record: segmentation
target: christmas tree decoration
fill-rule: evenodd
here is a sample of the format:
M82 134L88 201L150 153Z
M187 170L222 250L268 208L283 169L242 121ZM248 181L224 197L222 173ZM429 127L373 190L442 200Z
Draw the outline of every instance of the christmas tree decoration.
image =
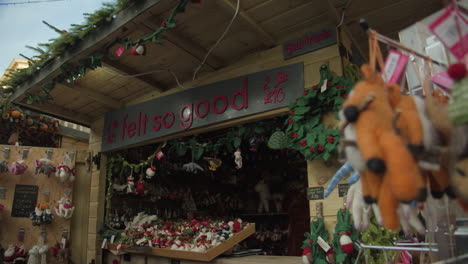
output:
M152 167L147 168L146 173L146 178L148 179L152 179L152 177L154 177L156 171L156 167L154 166L150 166Z
M342 77L333 76L327 64L320 67L320 82L304 92L304 95L300 97L293 103L289 107L290 110L289 117L285 123L286 129L287 148L297 150L301 152L306 160L312 160L321 158L327 161L335 151L339 142L341 135L340 130L329 128L322 124L322 116L327 112L334 112L336 116L354 84L352 80Z
M359 249L355 243L358 238L358 232L354 228L349 211L346 209L339 209L337 213L337 225L336 223L333 239L333 248L336 255L336 262L339 263L350 264L354 263Z
M236 165L236 169L241 169L243 166L242 157L240 149L237 149L234 153L234 161Z
M286 146L287 140L286 135L284 132L280 131L275 131L271 136L268 141L268 147L272 149L284 149Z
M58 204L59 205L54 207L57 216L67 219L70 219L73 215L73 213L75 208L72 204L72 200L70 197L70 193L65 193L65 195L57 202Z
M325 227L324 222L322 217L315 217L310 224L311 231L305 233L305 239L301 248L303 249L302 259L304 264L328 264L327 256L332 256L333 252L332 248L327 244L328 238L328 233Z
M146 52L145 46L142 44L139 43L137 44L133 47L130 50L130 54L136 56L140 56L145 55L145 50Z

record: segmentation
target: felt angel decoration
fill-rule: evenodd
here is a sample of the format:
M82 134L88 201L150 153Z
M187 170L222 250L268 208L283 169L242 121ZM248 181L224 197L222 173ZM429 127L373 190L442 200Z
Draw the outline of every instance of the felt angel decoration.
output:
M235 157L234 161L236 165L236 169L241 169L243 165L242 161L242 157L240 149L237 149L234 153L234 157Z

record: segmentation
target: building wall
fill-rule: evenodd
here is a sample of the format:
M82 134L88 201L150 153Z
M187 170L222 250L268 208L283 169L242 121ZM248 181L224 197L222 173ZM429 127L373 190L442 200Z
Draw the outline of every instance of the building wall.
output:
M198 86L232 78L243 75L295 63L304 62L304 88L309 88L320 81L319 69L322 64L328 64L331 70L338 75L342 75L342 63L337 44L325 48L284 61L282 53L282 46L278 46L274 48L264 51L255 53L245 57L227 67L214 72L202 75L195 81L181 84L186 88ZM91 174L91 188L89 210L88 244L87 257L87 264L92 259L96 259L96 263L100 263L100 251L99 246L96 241L98 224L103 221L105 186L105 177L104 170L99 171L93 165L93 170ZM315 186L319 183L326 184L321 179L332 175L339 168L339 164L335 162L325 164L321 161L308 162L308 176L309 186ZM323 201L324 205L324 214L327 226L331 228L335 218L336 212L342 203L333 197L338 194L333 193L331 197ZM103 118L91 125L91 133L89 150L95 153L100 151L101 138L103 125ZM180 87L176 87L163 94L148 94L129 103L129 105L136 104L169 94L178 92L184 89ZM333 126L338 123L331 114L324 118L323 122ZM311 216L315 216L315 202L311 202L310 210ZM278 114L285 113L289 110L285 108L275 112ZM258 117L253 116L238 122L248 122L249 118L253 120ZM235 125L236 120L232 125ZM100 162L103 164L104 160ZM213 129L213 127L207 129Z

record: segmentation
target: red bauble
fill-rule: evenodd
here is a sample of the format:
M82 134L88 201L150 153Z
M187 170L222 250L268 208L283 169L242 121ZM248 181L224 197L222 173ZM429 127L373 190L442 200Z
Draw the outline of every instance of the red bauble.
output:
M461 63L455 63L451 65L450 65L447 71L448 75L454 80L459 80L465 77L467 73L467 72L465 64Z
M162 21L161 23L161 27L166 27L166 21Z
M336 88L343 88L343 85L338 85L340 84L336 85Z
M346 99L348 97L348 93L344 92L346 93L343 93L341 97Z
M327 81L327 87L331 86L333 84L329 81Z

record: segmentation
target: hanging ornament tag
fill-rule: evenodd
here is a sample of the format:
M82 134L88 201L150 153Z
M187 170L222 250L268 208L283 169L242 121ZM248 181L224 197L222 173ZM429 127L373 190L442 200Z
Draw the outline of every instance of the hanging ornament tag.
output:
M322 236L319 236L317 240L318 245L325 251L323 252L328 252L330 249L331 248L327 242L320 237Z
M384 70L387 83L398 83L403 72L405 71L408 60L408 56L399 52L394 50L390 50L385 62Z
M324 79L324 81L321 87L321 93L325 92L327 90L327 86L328 80L326 79Z
M63 250L66 246L66 238L63 237L61 240L61 247Z
M453 85L453 81L446 72L441 72L433 75L430 79L432 82L438 85L443 88L446 92L450 93L450 89L451 89Z
M155 154L156 158L159 160L164 157L164 153L161 151L159 151L159 152Z
M137 241L136 240L136 244L140 245L142 243L146 241L146 238L143 238L141 239Z
M148 240L149 247L153 247L152 241L150 240Z
M110 242L112 244L113 244L115 239L115 235L112 235Z
M459 14L455 9L454 5L451 5L432 23L429 26L430 31L432 31L451 52L459 59L463 59L465 52L468 48L468 22L463 15Z
M118 48L115 52L116 55L120 57L124 52L125 50L126 49L122 46Z

